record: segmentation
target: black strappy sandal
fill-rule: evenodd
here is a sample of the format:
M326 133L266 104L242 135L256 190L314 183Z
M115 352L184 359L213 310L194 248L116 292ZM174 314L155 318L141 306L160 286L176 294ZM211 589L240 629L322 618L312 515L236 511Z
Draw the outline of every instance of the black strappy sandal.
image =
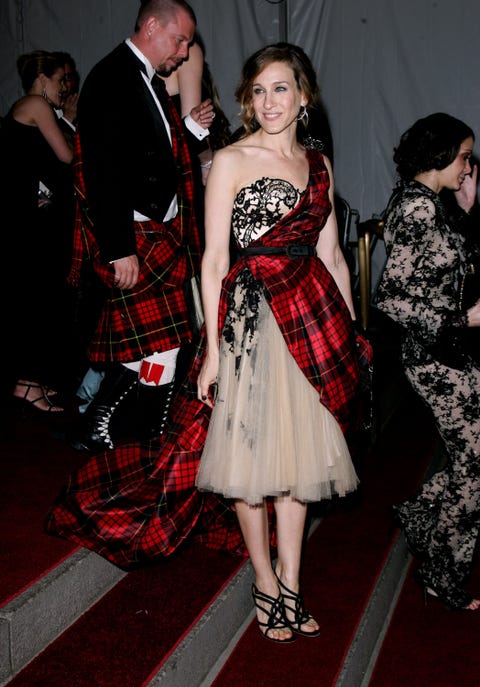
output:
M277 575L276 576L279 585L285 611L289 611L294 615L294 619L290 620L286 614L286 618L287 622L294 632L305 637L317 637L320 633L320 628L309 632L301 629L301 626L314 619L312 615L307 611L304 605L303 599L300 593L296 593L285 586Z
M50 413L55 414L64 412L64 408L60 406L56 406L52 401L50 396L48 396L43 386L37 383L24 382L22 381L16 384L26 389L23 396L13 395L16 402L21 404L24 410L29 409L41 414ZM28 398L31 390L33 390L39 394L32 398Z
M269 617L266 623L257 619L260 631L263 636L271 641L283 644L295 641L294 634L284 639L279 639L269 636L269 631L274 630L292 629L285 615L285 611L281 594L276 599L258 590L259 589L252 583L252 594L255 606ZM260 602L266 605L264 607ZM262 628L266 628L264 631Z

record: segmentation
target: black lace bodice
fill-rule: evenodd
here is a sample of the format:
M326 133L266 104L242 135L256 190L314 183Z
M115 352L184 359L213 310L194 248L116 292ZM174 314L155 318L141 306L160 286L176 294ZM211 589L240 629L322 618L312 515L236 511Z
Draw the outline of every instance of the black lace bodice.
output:
M235 239L239 247L245 247L269 230L277 221L290 212L297 204L305 191L298 190L290 182L277 178L263 177L240 189L235 198L232 216L232 226Z

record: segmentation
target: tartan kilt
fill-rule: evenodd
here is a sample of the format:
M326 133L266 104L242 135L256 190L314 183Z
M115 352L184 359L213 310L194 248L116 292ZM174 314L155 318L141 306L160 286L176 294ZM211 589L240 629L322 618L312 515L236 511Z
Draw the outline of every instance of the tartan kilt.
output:
M114 267L101 261L99 246L93 231L84 179L80 135L76 134L73 165L77 201L74 229L72 259L69 281L72 285L80 284L84 261L88 260L107 289L106 300L95 331L86 353L92 362L133 362L152 354L177 347L192 340L191 315L185 295L185 289L190 279L200 271L200 241L193 206L193 180L190 157L179 116L173 104L169 102L170 123L173 134L172 139L173 153L180 173L177 193L178 213L174 220L162 224L153 220L133 223L140 266L139 281L133 290L121 290L114 286Z
M113 266L101 262L98 250L93 255L94 269L109 290L94 334L88 348L88 356L91 361L100 362L110 361L127 362L140 359L155 352L177 347L192 340L191 315L185 294L186 283L198 272L199 254L194 236L190 245L179 242L178 219L166 225L159 224L154 221L135 223L137 251L140 264L139 281L133 290L122 290L113 286L114 273Z

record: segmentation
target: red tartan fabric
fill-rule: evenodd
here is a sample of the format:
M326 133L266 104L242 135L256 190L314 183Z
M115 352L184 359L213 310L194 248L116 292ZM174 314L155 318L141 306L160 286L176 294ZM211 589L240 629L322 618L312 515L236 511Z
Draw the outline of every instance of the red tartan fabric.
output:
M210 410L196 399L196 380L203 355L199 349L189 376L173 403L168 431L159 439L144 445L137 443L117 447L114 451L102 453L94 456L72 476L47 517L46 532L64 537L92 549L123 569L130 569L154 559L172 554L192 531L208 546L235 554L244 555L243 543L234 511L218 497L212 494L200 494L194 486L197 469L209 422Z
M190 157L178 114L172 103L169 112L173 132L172 145L178 169L182 171L177 195L179 211L175 219L165 225L154 221L134 223L138 258L140 262L140 276L136 287L130 291L114 288L113 280L114 274L113 266L102 262L98 245L88 217L88 205L82 171L81 144L77 135L74 162L74 169L77 200L72 267L69 279L75 285L79 281L84 260L91 260L96 272L110 290L88 350L89 359L96 362L128 362L141 359L157 351L167 350L191 341L192 335L189 313L183 285L200 270L200 242L193 209L193 181Z
M195 487L195 479L209 424L210 410L196 399L196 381L203 357L204 341L202 337L187 378L173 404L168 430L160 439L148 445L132 444L95 456L74 474L47 517L47 532L67 538L92 549L122 568L127 569L159 557L170 555L192 532L207 546L237 554L244 552L243 542L234 512L221 498L213 494L200 494ZM229 291L239 271L248 265L254 275L264 283L271 305L290 350L307 377L318 390L320 399L332 412L345 431L348 423L349 410L355 396L359 373L353 329L349 312L331 276L318 258L291 259L283 256L251 256L241 259L228 275L223 286L219 323L222 330L227 308ZM330 211L328 196L328 176L320 153L309 152L311 175L309 188L298 206L254 245L282 245L286 243L307 243L314 245Z

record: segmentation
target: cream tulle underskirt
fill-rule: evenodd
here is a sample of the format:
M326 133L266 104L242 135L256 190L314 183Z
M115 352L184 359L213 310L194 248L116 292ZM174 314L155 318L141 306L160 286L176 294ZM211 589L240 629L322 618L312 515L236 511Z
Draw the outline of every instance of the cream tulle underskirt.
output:
M243 318L236 325L234 349L222 338L220 350L220 366L218 378L218 392L197 477L197 485L200 490L210 491L253 504L260 504L266 496L288 495L302 502L318 501L336 494L343 496L356 488L358 481L342 431L332 414L320 403L318 393L303 374L288 349L271 310L262 295L255 330L246 334Z

